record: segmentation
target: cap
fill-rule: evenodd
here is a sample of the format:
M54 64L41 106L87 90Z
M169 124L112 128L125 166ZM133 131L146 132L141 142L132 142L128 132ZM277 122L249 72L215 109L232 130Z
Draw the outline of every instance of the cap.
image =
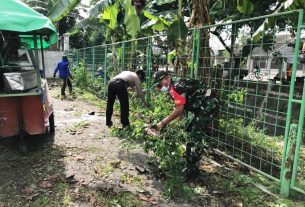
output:
M169 75L169 72L165 71L158 71L153 75L154 81L154 83L157 83L158 82L166 76Z

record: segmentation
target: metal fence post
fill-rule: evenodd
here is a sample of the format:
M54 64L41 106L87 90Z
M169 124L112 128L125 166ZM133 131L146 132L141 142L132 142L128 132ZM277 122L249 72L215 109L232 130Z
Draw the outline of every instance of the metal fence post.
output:
M124 71L125 61L125 42L122 42L122 46L121 61L121 71Z
M196 33L197 39L196 37L197 41L196 56L196 62L194 74L194 78L197 79L198 79L198 72L199 72L198 70L199 66L200 50L200 43L201 33L201 29L198 30L199 29L195 29L198 31Z
M190 78L194 78L194 71L195 57L196 41L196 29L193 29L193 34L192 49L192 59L190 73Z
M105 46L104 51L104 83L103 81L104 85L104 98L106 98L107 94L107 79L106 81L108 69L107 68L107 46Z
M301 30L303 22L303 16L304 10L299 10L298 22L297 35L296 33L297 38L294 52L293 63L293 67L290 85L289 91L289 95L286 120L285 135L284 137L285 139L282 162L281 167L281 175L280 179L281 187L281 195L287 197L289 196L289 190L290 186L294 186L296 177L299 157L299 149L301 141L300 140L302 136L302 132L304 120L304 104L298 100L293 99L294 94L296 73L298 60L298 49L300 45L300 40ZM299 118L299 124L298 132L295 131L298 142L296 147L294 142L294 148L293 150L294 156L289 164L293 165L293 169L290 169L289 174L287 173L287 156L290 151L289 147L290 135L288 138L289 132L289 126L292 127L291 121L292 111L292 103L301 103L301 112L300 116L303 112L303 117ZM289 183L287 188L287 176L289 175ZM304 99L304 97L301 98ZM291 184L290 182L291 178ZM304 95L304 90L303 93Z
M86 66L86 49L84 47L83 52L83 62L85 68Z
M148 103L150 102L151 98L151 93L150 91L151 87L152 65L152 39L150 36L147 40L146 53L147 54L146 61L147 68L146 71L147 76L146 81L146 89L147 93L146 94L146 99Z
M92 69L93 81L95 81L95 77L96 65L96 59L95 61L96 57L96 51L94 46L93 48L92 51L93 49L92 53L93 59L92 63L93 65Z
M287 149L284 160L284 165L282 170L281 181L280 186L281 184L281 188L280 192L282 196L287 197L289 196L290 184L292 171L293 159L296 145L297 125L295 124L291 124L290 126L288 142L287 143Z

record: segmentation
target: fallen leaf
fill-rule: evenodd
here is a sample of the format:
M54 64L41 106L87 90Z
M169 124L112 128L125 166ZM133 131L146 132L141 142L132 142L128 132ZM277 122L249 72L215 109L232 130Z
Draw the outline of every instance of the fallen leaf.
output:
M119 168L121 163L121 160L113 160L109 162L111 163L110 164L115 168Z
M75 158L74 159L77 161L85 160L86 159L82 156L77 155L73 157Z
M52 188L52 184L50 182L46 181L42 181L40 184L40 187L45 189L48 188Z
M44 164L41 163L39 163L32 166L34 168L38 168L42 166Z
M58 179L58 175L52 175L48 176L43 180L48 181L49 180L50 181Z
M147 202L153 205L156 205L158 203L156 199L155 198L151 196L147 196L140 194L139 197L139 199Z
M37 186L33 184L29 186L27 186L21 191L27 195L31 195L37 187Z

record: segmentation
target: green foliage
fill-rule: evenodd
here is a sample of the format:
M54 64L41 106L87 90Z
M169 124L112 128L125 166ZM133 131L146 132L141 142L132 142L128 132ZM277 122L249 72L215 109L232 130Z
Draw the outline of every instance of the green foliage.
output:
M160 136L156 137L145 135L144 128L150 126L148 125L156 124L170 113L173 109L173 105L171 101L169 101L169 96L160 92L153 92L151 102L151 108L145 108L139 103L139 99L133 94L130 99L131 123L130 129L125 129L111 128L112 135L121 137L127 139L136 140L144 142L144 148L145 152L152 152L151 160L157 167L160 174L165 176L166 180L165 189L165 197L185 196L188 197L192 192L191 188L182 184L184 181L184 177L182 172L186 166L184 155L185 151L185 146L188 141L188 135L185 131L186 120L184 119L173 122L169 126L162 130Z
M188 29L185 23L181 17L179 18L178 18L172 23L168 29L167 36L167 38L169 42L173 42L179 39L183 39L187 36L188 30Z
M89 81L88 78L88 74L85 68L83 63L80 63L79 67L78 67L73 70L73 75L74 79L73 79L76 85L77 86L83 89L85 89L88 85Z
M83 63L79 63L81 64L79 66L74 68L73 71L73 80L75 85L81 89L84 89L97 95L100 97L102 97L104 93L104 81L103 77L95 77L86 70Z
M253 10L254 5L253 4L250 0L237 0L237 8L240 13L247 13L245 12L251 13Z
M163 195L168 198L174 197L182 199L190 200L195 194L194 189L188 185L184 183L184 178L183 176L175 175L177 176L170 177L165 181L164 188L165 189Z
M235 137L239 139L244 140L248 143L249 143L255 146L259 146L269 150L270 151L274 152L276 157L280 158L282 154L282 150L281 143L279 143L283 140L281 138L273 137L266 135L263 130L259 129L260 128L255 127L255 123L251 123L246 126L244 124L244 120L241 118L232 118L228 119L220 119L220 127L221 131L225 131L226 133Z
M100 19L100 22L105 22L105 21L109 22L108 24L106 23L110 29L114 29L116 28L118 23L117 22L117 18L118 12L119 12L116 4L113 5L109 6L103 11L103 12Z
M242 104L244 103L246 95L247 95L247 89L243 89L243 88L240 90L236 90L232 92L229 94L228 95L228 100L234 102Z
M133 38L135 38L140 30L140 20L137 14L135 7L131 5L131 1L129 0L127 0L126 4L125 13L125 17L124 22L126 29L127 34L131 36Z
M47 16L54 22L54 21L58 21L60 20L71 12L80 2L80 0L57 0L57 1L49 12Z

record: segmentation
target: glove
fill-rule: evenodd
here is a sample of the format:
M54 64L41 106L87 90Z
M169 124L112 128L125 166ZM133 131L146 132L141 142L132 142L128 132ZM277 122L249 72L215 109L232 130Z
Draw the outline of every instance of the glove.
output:
M53 78L57 77L56 76L55 72L53 75Z

